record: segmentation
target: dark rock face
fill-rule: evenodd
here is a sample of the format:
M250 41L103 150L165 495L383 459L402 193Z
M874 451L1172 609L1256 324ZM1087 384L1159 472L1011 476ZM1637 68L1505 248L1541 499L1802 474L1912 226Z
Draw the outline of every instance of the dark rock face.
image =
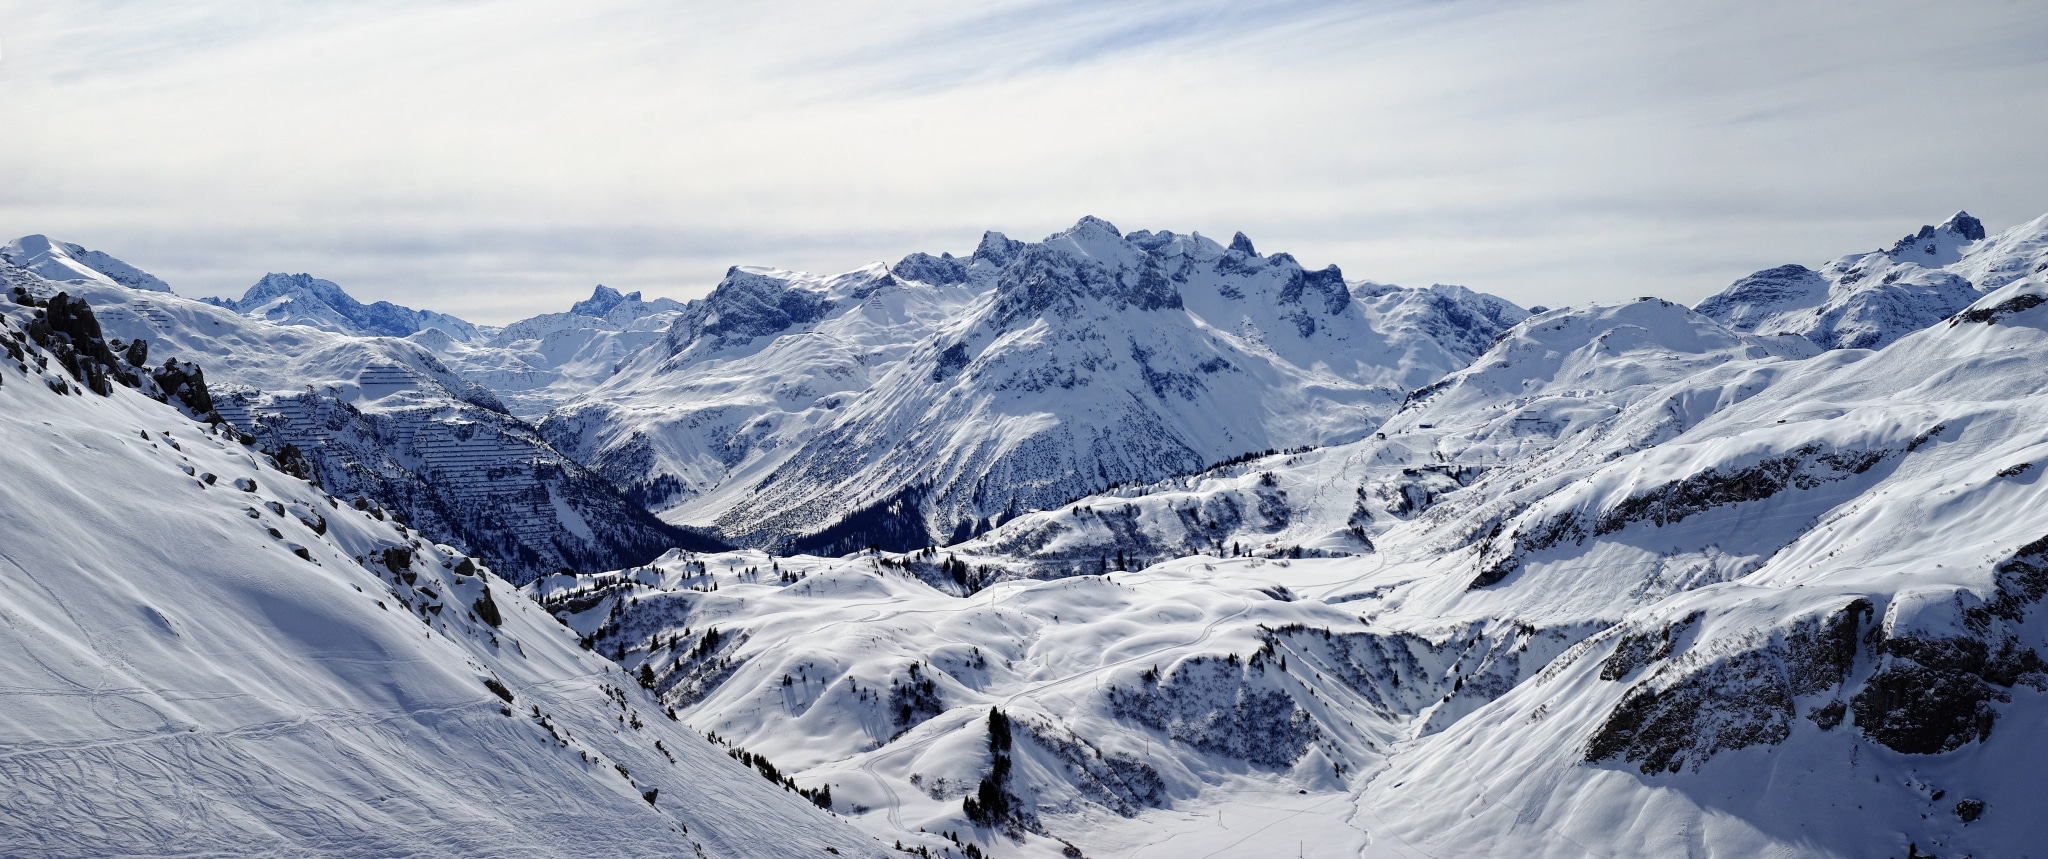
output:
M667 336L670 354L677 354L702 339L717 345L741 343L756 337L768 336L824 318L834 307L834 303L819 292L792 286L781 280L733 267L702 303L693 304L691 311L673 324Z
M1853 665L1858 631L1871 614L1872 604L1860 599L1823 617L1808 617L1764 645L1673 676L1669 671L1653 672L1635 684L1588 741L1583 760L1593 763L1616 759L1632 763L1645 775L1697 768L1716 753L1762 744L1778 744L1790 737L1798 697L1822 693L1843 685ZM1601 670L1602 679L1619 679L1637 668L1666 659L1672 652L1670 644L1701 617L1696 613L1649 635L1638 629L1622 635ZM1841 720L1841 704L1833 702L1808 715L1826 727Z
M949 285L962 283L967 280L967 272L965 264L948 253L936 257L920 252L908 255L891 267L892 274L900 278L935 285Z
M1963 323L1997 324L2000 320L2041 305L2048 302L2048 296L2031 293L2016 296L1989 308L1970 308L1949 319L1951 327Z
M115 384L139 390L160 401L176 400L197 418L211 416L215 409L200 366L170 357L161 368L147 369L148 341L138 339L129 344L105 339L99 322L88 304L61 291L46 302L33 302L22 292L16 297L40 308L27 333L30 340L47 351L83 386L103 396L110 395ZM20 361L19 347L9 347L10 355Z
M331 494L365 499L396 514L427 535L487 560L491 568L518 584L564 569L588 572L622 568L645 562L672 547L712 549L720 543L668 525L629 500L605 479L554 451L531 428L511 416L480 410L466 412L460 422L439 422L430 414L366 413L330 397L307 393L265 401L259 410L238 394L228 398L231 413L250 413L249 433L267 449L300 451L315 480Z
M611 310L624 303L641 301L641 292L635 292L623 295L614 289L600 284L594 288L591 298L573 303L570 312L574 314L603 319Z
M114 383L136 388L140 380L125 361L115 355L104 339L101 328L91 309L84 301L71 299L67 293L59 292L47 302L27 330L31 339L50 352L69 373L87 388L103 396L110 395Z
M1141 310L1179 309L1183 306L1181 297L1154 257L1146 256L1136 272L1113 272L1095 260L1078 257L1043 245L1030 245L1003 273L996 285L997 298L992 323L1006 328L1043 315L1057 315L1070 318L1079 313L1076 302L1092 297L1116 306Z
M1859 728L1873 741L1908 754L1937 754L1988 738L1998 717L1994 704L2010 701L2009 689L2020 684L2048 690L2048 665L2036 651L2024 645L2011 628L2048 595L2048 536L2022 547L1995 568L1996 588L1990 599L1962 610L1962 622L1970 636L1887 635L1877 644L1881 665L1851 704Z
M1822 483L1864 473L1887 457L1888 451L1823 452L1818 445L1805 445L1784 456L1767 459L1753 466L1732 470L1708 469L1679 481L1630 497L1597 519L1592 533L1596 536L1615 532L1635 522L1650 522L1660 526L1680 522L1689 516L1718 506L1767 499L1790 487L1808 490Z
M1697 667L1669 660L1670 627L1658 635L1638 630L1620 633L1601 675L1616 680L1645 665L1668 660L1637 682L1589 739L1583 759L1594 763L1617 759L1636 764L1644 774L1695 768L1718 752L1786 740L1802 699L1829 696L1804 714L1821 730L1833 730L1850 717L1864 738L1903 754L1942 754L1988 739L2014 685L2048 691L2048 663L2014 633L2013 627L2048 594L2048 536L2022 547L1996 568L1996 591L1985 601L1958 591L1953 602L1963 634L1917 632L1907 627L1870 626L1876 611L1872 602L1860 598L1827 615L1803 619L1757 646Z
M1700 619L1702 613L1694 612L1681 620L1654 630L1632 630L1624 634L1609 657L1604 661L1599 675L1601 679L1613 681L1622 679L1650 664L1667 658L1672 652L1675 639L1681 636Z
M1695 307L1696 312L1740 330L1749 330L1763 316L1778 308L1817 304L1826 298L1830 285L1819 273L1802 265L1789 264L1757 272L1737 280L1722 292L1708 298Z
M1984 801L1972 799L1964 799L1957 802L1954 812L1958 819L1966 823L1973 822L1981 817L1986 807Z
M2009 688L2024 673L2041 671L2039 660L2031 650L2020 651L2009 645L1995 654L1976 639L1935 639L1899 638L1883 642L1886 663L1851 702L1857 725L1866 737L1893 750L1909 754L1933 754L1955 750L1968 743L1988 739L1997 717L1992 702L2010 700L2000 687Z
M1006 265L1026 246L1025 242L1011 239L998 231L986 231L971 258L990 262L1000 266Z
M1942 233L1950 233L1964 241L1977 241L1985 238L1986 233L1981 221L1965 212L1959 212L1941 226L1924 225L1915 233L1901 238L1886 252L1892 256L1897 257L1937 239Z
M1688 764L1696 768L1715 753L1760 744L1778 744L1790 736L1793 702L1773 659L1762 653L1741 654L1707 670L1696 672L1665 688L1637 687L1618 705L1588 743L1585 760L1592 763L1618 758L1637 764L1642 773L1678 772Z
M1497 584L1519 569L1526 555L1567 543L1583 544L1589 538L1615 533L1639 522L1665 526L1718 507L1768 499L1788 489L1808 489L1860 475L1897 454L1897 450L1824 450L1820 444L1807 444L1781 456L1767 458L1753 465L1731 469L1710 467L1680 480L1635 493L1607 510L1595 513L1570 510L1518 526L1503 549L1497 542L1498 532L1483 538L1480 570L1468 587L1475 590Z
M177 398L191 413L198 415L211 414L215 409L212 397L207 387L202 369L195 363L183 362L173 358L168 360L161 368L151 371L151 376L160 389L168 396Z
M931 375L932 382L943 382L955 375L967 366L970 361L965 343L954 343L940 353Z

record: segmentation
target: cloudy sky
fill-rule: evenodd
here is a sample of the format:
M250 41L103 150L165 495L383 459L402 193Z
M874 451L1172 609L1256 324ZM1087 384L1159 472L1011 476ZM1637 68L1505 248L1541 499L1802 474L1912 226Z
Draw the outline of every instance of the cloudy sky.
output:
M266 271L314 272L356 293L498 323L564 307L599 282L683 299L705 293L733 263L836 272L916 250L967 252L986 228L1034 240L1093 213L1124 228L1249 234L1261 247L1381 282L1458 282L1524 303L1553 305L1654 294L1691 302L1760 267L1870 249L1963 207L1998 229L2048 211L2048 4L2035 2L1675 3L1308 0L688 3L645 0L379 2L0 0L0 232L45 233L104 250L160 274L186 295L236 294Z

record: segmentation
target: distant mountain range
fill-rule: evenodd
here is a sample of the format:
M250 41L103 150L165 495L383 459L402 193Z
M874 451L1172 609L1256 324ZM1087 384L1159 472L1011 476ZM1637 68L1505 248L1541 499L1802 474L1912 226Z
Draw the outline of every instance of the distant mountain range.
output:
M702 527L741 544L835 552L873 545L900 550L966 539L1006 520L1117 484L1155 480L1249 452L1351 440L1370 432L1411 391L1464 364L1527 312L1506 301L1455 287L1413 289L1347 281L1335 267L1308 272L1287 254L1259 255L1241 234L1228 247L1197 235L1121 231L1089 217L1038 244L989 233L970 256L913 254L896 263L824 278L768 269L733 269L712 293L677 316L663 342L632 357L610 381L559 408L540 425L552 442L630 488L672 522Z

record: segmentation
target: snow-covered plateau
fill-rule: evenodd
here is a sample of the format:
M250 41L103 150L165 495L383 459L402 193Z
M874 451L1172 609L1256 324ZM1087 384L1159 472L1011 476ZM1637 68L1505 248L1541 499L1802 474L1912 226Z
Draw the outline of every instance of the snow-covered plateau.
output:
M30 236L6 246L0 341L0 576L7 582L0 853L479 855L1360 856L2042 856L2048 743L2048 216L1996 233L1960 212L1873 252L1756 272L1693 308L1655 298L1531 311L1461 287L1393 288L1195 235L1122 231L1093 217L1035 244L989 233L970 256L917 254L835 276L735 267L706 298L681 303L600 289L568 311L493 328L403 307L359 304L326 281L270 275L242 302L189 302L144 271L80 246ZM472 530L519 535L559 554L532 560L350 481L397 469L430 490L482 499ZM471 470L422 468L415 437L436 427L485 427L502 451Z

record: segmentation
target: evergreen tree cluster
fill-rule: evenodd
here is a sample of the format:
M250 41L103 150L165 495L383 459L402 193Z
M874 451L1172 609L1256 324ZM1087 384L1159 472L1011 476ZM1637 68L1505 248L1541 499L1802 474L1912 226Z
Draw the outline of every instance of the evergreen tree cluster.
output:
M963 811L970 820L981 826L994 826L1007 821L1013 816L1016 800L1008 791L1012 766L1011 753L1013 742L1010 721L1000 709L991 708L989 719L989 746L992 757L991 772L981 780L975 793L963 799Z

